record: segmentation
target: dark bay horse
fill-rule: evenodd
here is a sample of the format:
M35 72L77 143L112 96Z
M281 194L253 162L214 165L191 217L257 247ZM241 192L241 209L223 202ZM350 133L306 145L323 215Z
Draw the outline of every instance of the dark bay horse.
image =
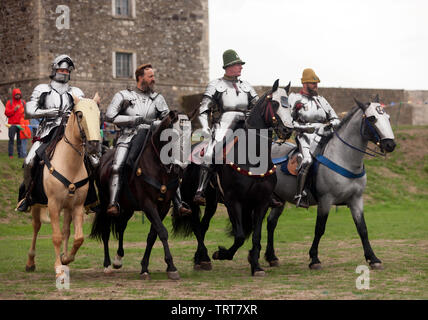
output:
M310 269L321 269L321 263L318 257L318 248L319 242L324 232L329 212L332 205L346 205L350 208L352 216L363 245L365 258L373 269L382 268L381 262L374 253L369 242L367 229L363 212L363 194L367 179L364 169L363 161L369 140L379 146L382 152L392 152L395 147L394 137L388 116L376 98L374 102L364 104L356 100L357 106L352 109L342 121L339 127L329 136L323 152L317 157L318 161L313 187L308 192L309 205L317 205L317 215L314 238L309 253L311 261L309 265ZM294 203L294 196L296 192L296 176L285 173L278 169L276 173L278 181L274 193L283 201ZM265 255L266 260L273 266L278 265L278 259L275 255L274 248L274 231L279 217L283 211L284 206L273 209L268 217L268 242ZM293 148L284 144L284 155Z
M251 275L256 276L264 276L266 272L259 266L260 244L262 222L267 211L276 182L275 167L271 161L270 152L273 127L278 135L282 136L291 134L290 128L286 125L291 125L291 116L288 109L287 96L289 85L286 89L278 88L278 79L270 91L264 94L250 112L249 117L238 126L244 134L238 138L231 153L233 161L229 161L227 155L225 163L215 165L215 173L217 188L208 186L205 193L207 202L205 214L201 222L199 217L200 211L199 206L195 205L192 200L197 187L199 167L195 164L190 164L185 171L181 187L183 198L191 204L192 213L191 217L173 217L173 224L174 232L189 235L192 230L198 240L198 247L194 257L195 268L210 269L212 265L203 240L211 218L215 212L220 194L227 209L232 227L232 233L234 237L234 243L229 249L219 246L219 250L213 254L213 259L224 260L232 260L236 252L251 234L253 246L249 253L248 260L251 266ZM266 165L254 169L250 156L251 151L261 156L260 164L264 161ZM247 147L243 153L239 150L242 146ZM252 133L256 139L251 139Z
M153 133L150 131L147 135L146 141L134 168L126 168L123 173L124 181L119 198L120 208L120 214L116 217L109 216L106 212L109 199L109 180L114 153L114 150L110 150L101 157L97 182L98 186L101 205L100 213L96 215L92 227L91 238L102 239L104 246L104 272L111 273L111 263L108 244L111 230L120 243L113 266L119 269L122 265L121 260L124 256L123 243L123 235L128 221L136 211L143 211L151 223L151 227L147 239L147 245L141 264L141 272L143 279L150 279L148 268L151 250L158 235L164 247L165 261L167 265L167 274L170 279L179 280L179 274L173 262L168 243L168 232L162 221L168 213L172 199L179 184L179 176L180 170L174 165L165 165L161 160L161 150L168 142L160 138L164 129L169 129L179 119L177 111L170 111Z

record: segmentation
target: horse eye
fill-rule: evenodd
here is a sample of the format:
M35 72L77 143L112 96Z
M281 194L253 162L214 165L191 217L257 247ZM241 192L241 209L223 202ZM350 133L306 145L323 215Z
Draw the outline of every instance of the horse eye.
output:
M367 118L368 121L372 123L375 123L377 120L375 116L371 116Z
M80 121L83 117L83 114L80 112L79 113L78 111L77 116Z
M288 101L288 97L284 96L281 96L281 105L284 107L288 107L289 105Z

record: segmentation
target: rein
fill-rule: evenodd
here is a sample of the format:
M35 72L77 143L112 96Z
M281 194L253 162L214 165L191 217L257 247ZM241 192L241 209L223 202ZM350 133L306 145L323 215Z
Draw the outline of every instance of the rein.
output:
M158 199L158 201L164 201L166 192L171 189L177 188L179 185L179 178L172 179L172 180L165 184L162 184L155 179L147 175L142 173L142 170L139 166L136 171L136 176L140 177L148 184L160 192ZM150 138L151 144L155 152L154 152L160 163L162 168L164 168L168 175L171 171L173 167L169 168L164 164L163 164L160 157L160 153L154 142L153 133ZM140 153L142 154L143 149ZM140 158L141 154L139 157Z
M78 120L76 120L76 115L75 116L75 120L78 122L77 123L79 129L81 140L82 138L82 143L79 145L77 146L85 146L86 136L84 130L82 129ZM68 144L81 156L83 155L83 152L78 149L74 144L72 144L66 136L65 131L64 134L64 141ZM86 155L86 152L85 153Z
M376 157L376 154L379 155L385 157L385 153L381 153L366 147L366 150L368 150L374 153L374 154L369 153L364 150L363 150L352 145L340 137L337 131L334 131L334 133L342 143L343 143L350 148L370 156L375 157ZM373 132L377 140L376 144L378 144L380 140L380 138L376 131L371 125L364 115L363 116L363 121L361 122L360 133L360 134L364 139L362 131L364 121L367 125L368 125L369 129Z

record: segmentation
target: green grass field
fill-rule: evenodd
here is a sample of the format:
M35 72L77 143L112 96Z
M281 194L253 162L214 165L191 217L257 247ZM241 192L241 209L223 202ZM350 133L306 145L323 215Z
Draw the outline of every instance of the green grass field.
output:
M332 208L327 224L326 232L319 245L319 256L323 266L323 270L311 271L308 267L309 259L308 252L313 238L316 215L316 208L298 209L288 206L279 221L275 236L276 242L276 252L282 265L271 269L261 256L261 264L267 273L265 278L251 278L247 255L252 243L248 240L237 253L233 261L213 261L213 271L194 271L192 261L197 241L192 237L184 239L171 236L169 241L174 260L182 279L175 282L167 279L162 246L158 240L153 249L149 268L153 280L145 281L139 278L140 265L150 224L139 211L131 220L125 234L125 255L123 268L110 275L103 275L103 251L101 243L87 238L70 267L70 290L58 291L55 286L54 257L50 225L43 225L37 242L36 271L32 273L25 273L25 264L32 235L31 219L28 214L13 212L22 175L22 161L17 159L9 160L5 151L5 142L0 143L0 278L0 299L428 299L428 154L426 147L428 140L428 127L403 127L395 130L398 144L396 151L385 159L379 158L365 160L368 177L367 192L365 196L365 215L370 239L374 251L384 264L384 270L370 271L370 289L362 290L356 288L357 266L366 264L361 243L350 213L346 207ZM213 219L205 240L211 256L219 245L230 246L233 240L224 233L229 221L225 209L221 206ZM88 215L85 224L85 235L89 234L92 215ZM266 223L263 224L262 255L266 244ZM110 242L112 259L116 255L117 242ZM169 215L165 220L166 227L171 231L171 221Z

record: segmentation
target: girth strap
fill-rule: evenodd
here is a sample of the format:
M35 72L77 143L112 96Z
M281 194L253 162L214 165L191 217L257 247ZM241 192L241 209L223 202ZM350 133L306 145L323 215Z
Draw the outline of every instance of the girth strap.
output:
M76 190L81 187L85 185L89 181L89 177L86 178L78 182L74 183L71 182L61 174L57 171L54 168L50 162L45 152L44 152L40 155L46 166L47 166L50 173L61 182L63 183L66 188L68 188L69 194L69 196L74 196Z

